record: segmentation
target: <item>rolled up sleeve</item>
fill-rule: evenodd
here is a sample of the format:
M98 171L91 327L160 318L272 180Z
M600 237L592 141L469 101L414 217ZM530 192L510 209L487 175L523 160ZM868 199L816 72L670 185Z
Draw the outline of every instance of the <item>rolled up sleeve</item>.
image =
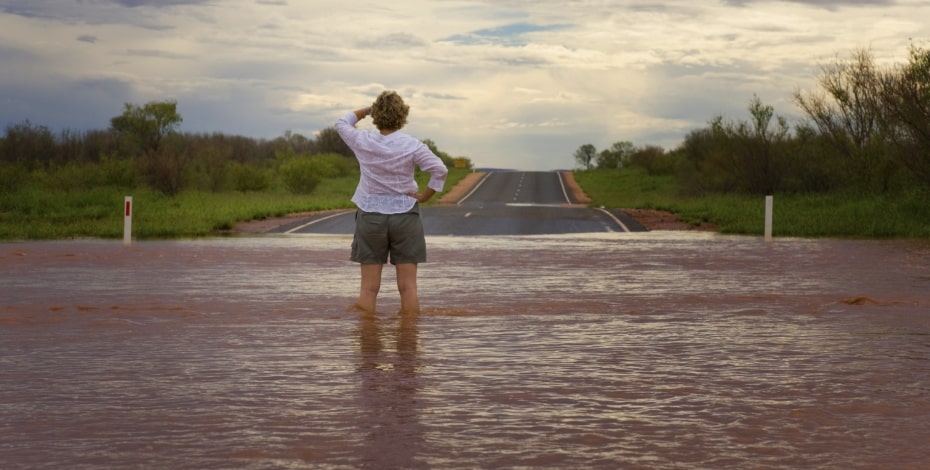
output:
M424 144L418 151L414 161L421 170L428 172L431 176L427 186L437 192L442 192L448 172L448 170L440 158L430 151L428 147Z
M334 126L337 132L347 144L351 145L355 141L354 134L360 131L355 127L358 121L358 119L354 112L349 112L338 120L337 121Z

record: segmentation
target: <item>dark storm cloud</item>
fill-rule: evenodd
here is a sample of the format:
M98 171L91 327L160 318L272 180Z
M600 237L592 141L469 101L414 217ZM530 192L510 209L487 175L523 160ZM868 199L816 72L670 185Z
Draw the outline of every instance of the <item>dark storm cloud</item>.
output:
M73 19L80 16L81 11L87 11L86 5L79 1L45 0L4 0L0 5L0 12L23 17L65 20ZM130 8L145 7L159 8L186 5L195 5L212 3L210 0L111 0L106 3Z
M7 83L0 92L0 125L5 126L29 120L34 124L45 126L56 132L64 129L87 130L108 128L110 118L120 114L124 103L132 101L132 88L129 83L115 79L86 79L69 81L35 78L28 82L16 83Z
M40 2L17 1L12 0L0 4L0 12L12 15L31 18L36 17L45 17L44 12L46 11L41 6Z
M80 131L107 129L110 124L110 119L120 114L125 103L141 104L155 98L142 97L131 82L111 78L68 80L57 78L37 78L4 84L0 92L0 132L8 126L28 121L35 125L48 127L55 134L67 129ZM307 131L331 125L329 115L315 121L309 119L306 113L297 114L283 110L266 115L261 119L253 119L256 109L268 108L267 89L249 82L231 84L228 93L237 98L233 100L212 97L198 89L179 93L173 96L162 96L157 99L175 99L178 103L178 111L183 117L182 129L186 132L220 132L270 138L281 134L288 129Z
M154 19L152 14L139 14L139 8L156 9L186 5L205 5L213 2L209 0L102 0L95 2L87 2L80 0L0 0L0 12L21 17L56 21L68 24L83 23L90 25L125 24L151 30L169 30L174 29L173 25L161 23Z
M33 60L37 57L32 52L19 48L13 48L8 46L0 45L0 62L7 66L13 65L17 62L24 63Z
M165 31L175 29L174 25L165 23L159 20L152 10L187 5L207 5L215 2L208 0L100 0L93 2L81 0L0 0L0 12L22 17L58 21L64 23L83 23L91 25L124 24L155 31Z
M265 86L257 86L252 82L245 81L228 83L223 95L235 96L235 99L213 96L196 91L183 93L175 97L178 103L178 111L183 117L182 129L186 132L205 133L217 132L263 138L274 138L289 130L306 135L334 124L335 119L328 110L312 110L298 111L269 102L269 88ZM256 112L260 113L261 119L256 119Z

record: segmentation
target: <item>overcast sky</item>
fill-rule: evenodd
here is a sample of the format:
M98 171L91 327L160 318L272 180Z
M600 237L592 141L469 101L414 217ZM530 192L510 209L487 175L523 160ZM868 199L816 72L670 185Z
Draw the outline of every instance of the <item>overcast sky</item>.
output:
M905 62L910 41L925 47L930 36L930 3L924 0L718 0L503 0L471 1L447 0L338 1L324 0L0 0L0 126L26 121L55 130L107 129L110 118L121 113L123 104L176 99L184 132L217 132L272 139L289 130L309 136L330 125L345 112L370 104L382 89L397 89L412 107L406 131L422 139L429 138L450 155L470 157L478 166L538 170L574 167L573 151L588 142L600 150L621 141L675 148L690 130L704 127L715 114L736 120L749 118L746 109L754 94L790 120L800 117L791 97L797 89L815 89L819 67L860 47L871 48L879 62Z

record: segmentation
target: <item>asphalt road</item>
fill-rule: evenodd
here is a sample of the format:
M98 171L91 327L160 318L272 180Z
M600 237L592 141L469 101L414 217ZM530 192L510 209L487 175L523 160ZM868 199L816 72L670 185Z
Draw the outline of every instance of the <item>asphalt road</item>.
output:
M643 227L621 211L586 207L574 203L558 172L532 172L496 171L488 173L457 205L439 205L423 207L421 211L426 235L531 235L577 233L647 231ZM354 230L354 210L344 212L311 217L277 228L273 232L286 233L351 234Z

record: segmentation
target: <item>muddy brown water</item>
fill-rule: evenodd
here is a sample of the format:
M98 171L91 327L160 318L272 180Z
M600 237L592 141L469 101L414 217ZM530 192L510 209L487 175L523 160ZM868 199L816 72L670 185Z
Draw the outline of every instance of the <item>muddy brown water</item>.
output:
M549 466L563 468L926 468L930 454L930 241L776 240L680 232L533 237L430 237L430 262L420 268L421 316L401 318L392 274L387 270L377 315L346 311L358 289L357 267L348 261L347 236L246 236L199 240L135 242L129 249L114 241L0 243L0 466L5 468L480 468Z

